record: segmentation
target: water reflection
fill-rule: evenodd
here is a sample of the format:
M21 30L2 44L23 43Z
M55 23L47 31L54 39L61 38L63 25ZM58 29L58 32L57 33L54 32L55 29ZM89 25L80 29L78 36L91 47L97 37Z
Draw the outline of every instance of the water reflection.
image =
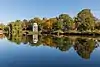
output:
M6 35L2 34L0 35L0 39L2 39L6 37L4 36Z
M45 46L54 47L55 49L59 49L61 51L67 51L72 47L73 47L77 54L81 57L85 59L89 59L91 55L91 54L94 50L96 48L100 45L98 44L99 38L85 37L66 36L58 37L60 36L53 36L47 35L49 36L43 35L36 35L38 34L33 35L29 35L15 34L8 34L10 35L6 35L6 36L8 40L17 44L20 45L21 43L30 45L31 46L38 46L42 45Z
M87 39L77 38L75 43L74 48L79 56L81 56L81 57L86 59L90 58L90 56L93 51L96 47L96 42L92 39Z

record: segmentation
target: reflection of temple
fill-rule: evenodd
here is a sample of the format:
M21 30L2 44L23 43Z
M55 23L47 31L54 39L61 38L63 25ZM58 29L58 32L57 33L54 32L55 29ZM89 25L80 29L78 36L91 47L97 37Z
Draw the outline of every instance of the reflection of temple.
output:
M33 43L37 43L38 41L38 36L39 35L35 34L33 36Z

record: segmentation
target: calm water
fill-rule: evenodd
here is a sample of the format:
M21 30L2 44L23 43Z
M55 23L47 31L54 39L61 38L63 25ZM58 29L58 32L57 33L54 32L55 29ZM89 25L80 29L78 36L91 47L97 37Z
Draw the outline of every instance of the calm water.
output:
M90 67L88 66L95 67L99 67L100 63L100 53L99 40L100 38L84 37L67 36L60 37L50 36L43 36L33 35L29 36L15 35L6 35L6 38L4 35L0 35L0 67L43 67L41 66L46 67L50 66L55 67L71 67L69 66L78 67Z

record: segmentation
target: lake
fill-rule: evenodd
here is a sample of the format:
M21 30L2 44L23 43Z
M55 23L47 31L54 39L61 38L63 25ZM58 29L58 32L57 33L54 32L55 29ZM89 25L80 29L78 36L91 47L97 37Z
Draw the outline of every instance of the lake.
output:
M29 35L31 36L23 35L13 35L9 34L11 35L0 35L0 67L50 67L48 66L55 67L86 67L90 67L88 66L95 67L99 67L100 65L100 43L99 41L100 37L96 37L74 36L61 36L39 35Z

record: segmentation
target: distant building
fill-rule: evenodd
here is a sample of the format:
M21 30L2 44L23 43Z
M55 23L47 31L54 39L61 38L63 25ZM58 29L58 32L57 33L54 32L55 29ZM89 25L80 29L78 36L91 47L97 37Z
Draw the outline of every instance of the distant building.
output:
M38 24L37 23L33 23L33 32L38 32Z

